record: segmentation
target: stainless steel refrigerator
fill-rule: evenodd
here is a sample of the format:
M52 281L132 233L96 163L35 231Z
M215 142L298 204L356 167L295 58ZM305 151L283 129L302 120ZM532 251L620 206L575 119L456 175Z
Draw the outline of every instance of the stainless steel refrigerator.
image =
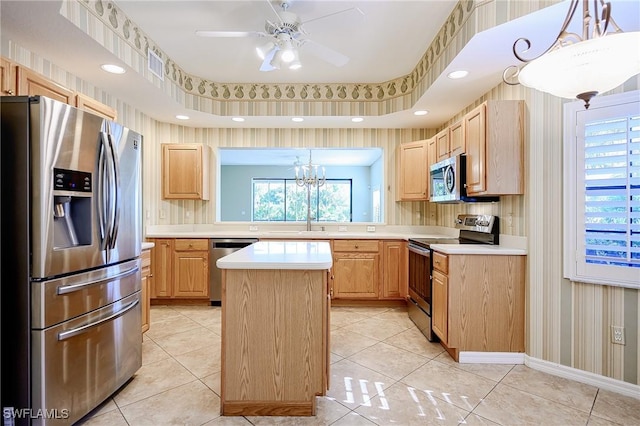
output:
M108 120L45 97L1 97L0 101L1 125L0 158L1 184L0 207L1 301L2 405L4 421L17 424L71 424L97 406L131 378L141 365L140 253L141 249L141 135Z

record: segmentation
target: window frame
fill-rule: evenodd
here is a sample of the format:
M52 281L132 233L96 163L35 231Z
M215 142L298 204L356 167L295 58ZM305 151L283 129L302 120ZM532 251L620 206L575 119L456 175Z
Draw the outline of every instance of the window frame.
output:
M564 104L564 144L563 148L564 159L563 188L565 193L563 211L564 245L564 277L573 281L640 289L640 268L590 263L586 262L584 253L580 251L585 237L584 204L584 150L578 147L579 140L584 142L584 138L579 139L579 123L586 123L590 121L583 119L589 114L596 114L604 111L608 112L626 106L628 115L640 114L640 89L629 92L599 97L595 99L590 108L586 111L582 100Z

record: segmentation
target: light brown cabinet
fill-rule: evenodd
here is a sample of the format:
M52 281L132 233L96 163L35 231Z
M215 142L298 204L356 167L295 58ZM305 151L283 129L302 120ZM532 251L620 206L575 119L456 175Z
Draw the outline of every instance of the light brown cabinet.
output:
M204 239L176 239L174 247L174 261L173 268L174 272L173 291L173 296L177 298L208 298L209 294L208 249L208 240Z
M151 271L151 260L152 256L151 253L152 249L147 249L142 251L141 256L141 295L142 325L142 333L146 332L150 326L150 292L151 290L153 277Z
M434 251L433 264L432 322L432 328L452 355L457 360L460 351L489 352L524 352L525 277L526 257L513 255L447 255Z
M75 92L64 87L43 76L24 67L18 66L16 70L17 74L17 86L19 95L35 96L39 95L48 97L70 105L76 106Z
M404 299L408 293L408 251L406 241L383 241L382 293L381 298L388 299Z
M333 240L333 298L378 299L381 273L380 247L381 243L377 240Z
M94 99L82 94L78 93L76 96L76 102L75 106L82 110L87 111L107 119L115 121L117 118L117 114L116 110L110 107L99 102Z
M441 161L448 158L450 153L450 130L448 127L438 133L435 137L437 154L437 161Z
M524 101L487 101L465 115L463 122L466 147L467 165L466 182L468 195L498 195L523 194L524 187L523 176Z
M398 194L397 198L399 201L406 200L429 200L428 185L428 161L427 157L428 141L424 140L401 144L398 148L399 152L398 156L399 160L397 177L398 181Z
M16 65L16 64L4 58L0 58L0 91L2 96L13 96L17 95Z
M449 156L451 157L460 154L464 154L466 151L466 146L464 132L464 120L462 120L449 127L450 132L449 151Z
M209 264L208 239L155 239L153 270L153 286L151 292L151 299L199 299L204 300L209 298Z
M186 144L162 144L162 197L165 199L192 199L209 200L209 150L208 146L200 144Z

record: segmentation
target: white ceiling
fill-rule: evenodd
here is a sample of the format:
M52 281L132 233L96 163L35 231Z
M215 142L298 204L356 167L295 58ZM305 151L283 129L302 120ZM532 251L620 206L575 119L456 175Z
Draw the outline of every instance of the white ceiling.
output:
M264 19L275 19L267 0L205 1L146 0L142 1L117 0L117 4L131 20L142 28L163 51L187 72L217 82L258 83L378 83L410 73L457 2L453 0L373 0L363 1L295 0L289 9L304 21L357 6L365 15L347 11L304 25L309 38L350 57L350 61L343 67L332 66L301 49L301 70L258 71L260 64L254 50L261 38L203 38L195 35L195 30L223 30L264 31ZM107 75L98 68L101 63L118 61L111 53L84 34L59 14L61 0L39 1L15 1L1 0L0 5L0 41L3 54L7 54L12 41L161 121L197 127L258 128L435 128L500 82L504 68L516 62L511 53L512 42L523 36L531 38L533 45L544 50L558 32L568 8L567 1L476 35L435 82L410 109L383 116L368 117L361 123L352 123L349 116L305 117L304 123L294 123L287 117L247 117L244 123L232 122L228 116L218 116L185 109L131 69L122 76ZM639 29L640 2L633 0L613 0L613 16L624 31ZM471 73L466 79L454 81L445 77L453 69L466 69ZM429 109L428 116L416 117L411 113L416 109ZM175 114L187 114L192 118L186 122L176 121Z

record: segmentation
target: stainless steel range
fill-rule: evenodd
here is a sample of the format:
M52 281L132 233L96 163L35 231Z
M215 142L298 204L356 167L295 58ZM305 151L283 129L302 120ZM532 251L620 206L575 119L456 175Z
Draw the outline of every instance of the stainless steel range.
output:
M431 323L432 288L432 244L499 244L499 225L498 217L489 215L474 215L462 214L456 218L455 227L460 229L459 238L409 238L409 316L416 325L429 341L438 341L437 336L432 332Z

